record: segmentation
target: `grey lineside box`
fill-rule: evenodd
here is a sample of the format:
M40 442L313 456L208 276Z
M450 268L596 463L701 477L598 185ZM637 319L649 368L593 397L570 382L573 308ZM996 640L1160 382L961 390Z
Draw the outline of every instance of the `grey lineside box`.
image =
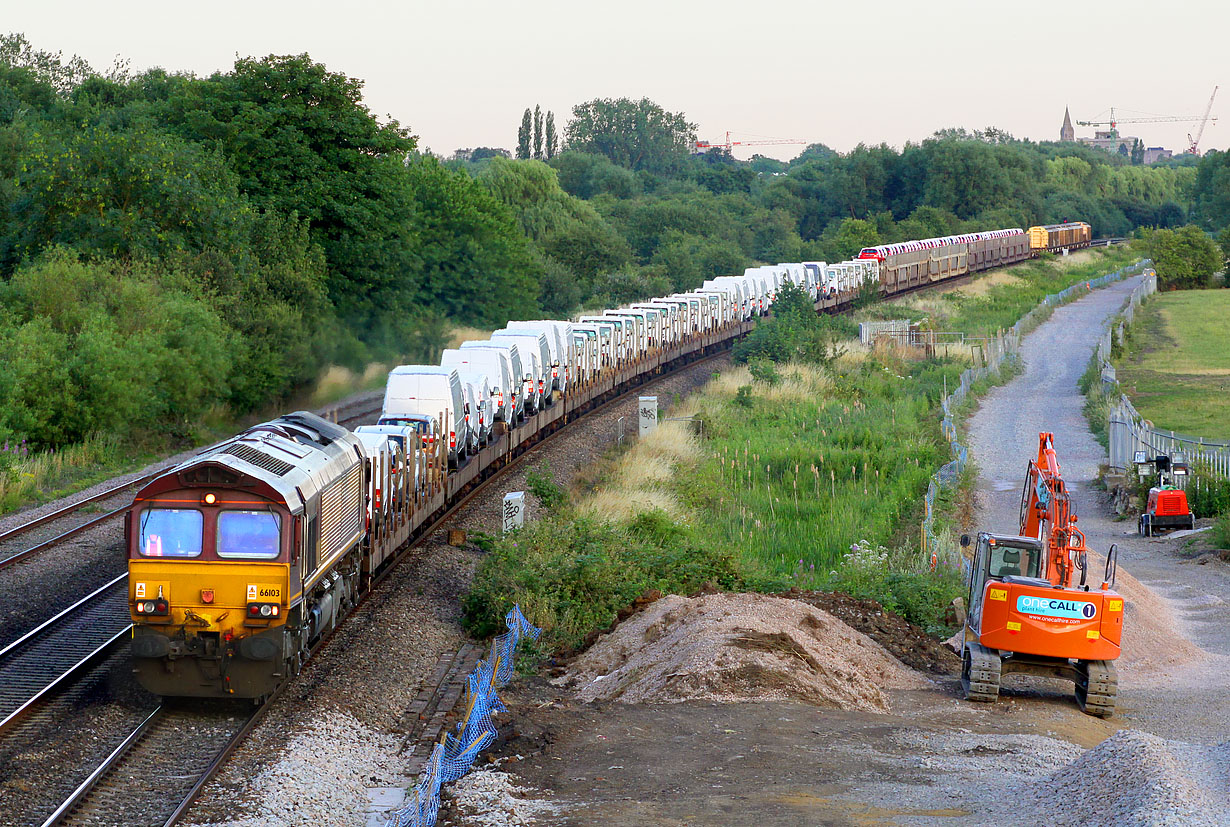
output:
M638 435L643 436L654 430L657 424L658 413L657 396L639 396L638 412L639 426Z
M525 511L525 492L511 492L504 495L502 511L503 523L502 527L504 533L523 527Z

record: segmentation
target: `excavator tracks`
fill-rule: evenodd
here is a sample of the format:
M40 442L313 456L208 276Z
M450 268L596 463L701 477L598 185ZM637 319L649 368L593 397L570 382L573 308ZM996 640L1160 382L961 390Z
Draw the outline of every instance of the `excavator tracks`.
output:
M1117 694L1117 672L1113 661L1082 661L1077 664L1078 677L1075 683L1075 697L1082 711L1090 715L1103 718L1110 717L1114 712Z
M997 699L999 694L1002 662L999 654L975 642L967 642L964 650L961 683L967 700L977 702L994 703Z

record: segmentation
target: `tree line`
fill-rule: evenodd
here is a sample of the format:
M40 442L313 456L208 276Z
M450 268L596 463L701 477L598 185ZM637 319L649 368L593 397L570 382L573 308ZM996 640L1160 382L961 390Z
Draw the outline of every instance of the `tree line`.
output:
M1000 132L942 134L898 150L880 144L840 153L816 143L788 163L761 157L743 163L720 151L693 155L697 125L647 99L596 99L576 105L562 131L540 105L523 115L516 154L481 146L444 161L421 152L409 127L378 119L362 104L362 83L302 55L239 58L230 70L201 77L155 69L133 74L122 62L104 74L10 34L0 38L0 353L0 438L24 437L43 447L72 443L91 433L187 432L210 410L248 411L290 395L332 362L358 366L371 359L417 359L437 349L449 324L495 327L511 318L552 316L697 286L703 280L761 262L843 259L866 244L1068 218L1090 220L1099 235L1125 234L1140 226L1172 227L1219 209L1215 170L1133 166L1120 157L1082 147L1018 141Z

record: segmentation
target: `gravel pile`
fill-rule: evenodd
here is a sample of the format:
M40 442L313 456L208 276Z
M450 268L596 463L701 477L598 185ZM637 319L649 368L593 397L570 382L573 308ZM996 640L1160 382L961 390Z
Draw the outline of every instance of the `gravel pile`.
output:
M770 700L800 700L821 706L877 712L889 709L884 689L921 689L928 681L896 660L877 643L823 611L794 600L755 594L713 594L694 597L667 596L622 623L575 660L557 684L576 688L584 701L671 702L700 699L728 702Z
M1061 827L1099 823L1121 825L1125 827L1164 825L1196 827L1230 824L1230 742L1213 747L1168 740L1134 730L1121 730L1048 778L1036 788L1037 808L1030 811L1035 822Z
M446 816L445 823L459 827L518 827L542 823L543 817L555 814L559 810L553 802L536 797L540 791L514 785L512 775L494 770L479 770L471 773L444 790Z
M247 804L241 817L219 822L204 822L217 827L295 827L307 824L359 824L363 822L369 786L402 781L400 761L393 757L398 745L397 739L373 731L351 716L341 713L328 713L292 736L277 759L252 779Z

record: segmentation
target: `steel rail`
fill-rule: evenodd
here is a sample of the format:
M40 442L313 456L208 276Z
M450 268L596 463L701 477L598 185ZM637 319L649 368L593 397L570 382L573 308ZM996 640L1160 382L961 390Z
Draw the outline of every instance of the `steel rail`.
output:
M43 823L41 827L49 827L59 822L89 793L103 776L121 761L122 757L143 738L146 733L163 712L163 707L158 705L125 739L70 795Z
M131 623L124 623L116 632L100 640L87 651L71 657L76 659L65 669L27 697L11 699L15 704L0 721L0 733L5 730L35 703L49 692L82 671L115 646L131 629ZM4 673L5 661L22 656L22 648L36 642L58 624L97 600L104 598L108 592L127 579L126 573L114 579L37 626L0 650L0 689L6 689L18 683L13 677Z

